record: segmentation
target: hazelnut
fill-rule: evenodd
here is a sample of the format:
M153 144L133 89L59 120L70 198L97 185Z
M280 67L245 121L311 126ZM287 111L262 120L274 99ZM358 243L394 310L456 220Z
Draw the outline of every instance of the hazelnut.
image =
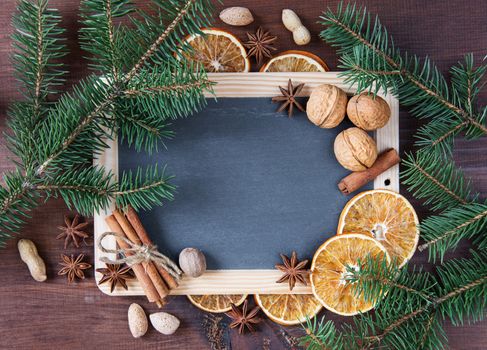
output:
M356 126L368 131L379 129L386 125L390 118L391 112L390 107L384 99L367 92L351 97L347 105L347 114L349 118Z
M343 131L339 134L337 136L334 143L334 149L335 155L338 161L343 167L352 171L362 171L371 167L374 163L378 155L376 143L366 132L356 127L352 127Z
M347 97L344 91L335 86L327 84L323 84L314 89L310 95L306 109L309 120L316 125L322 128L331 128L335 127L341 123L345 116L347 101Z
M181 251L179 258L179 263L180 267L185 274L191 277L195 278L201 276L206 270L206 260L204 255L199 249L193 248L186 248Z

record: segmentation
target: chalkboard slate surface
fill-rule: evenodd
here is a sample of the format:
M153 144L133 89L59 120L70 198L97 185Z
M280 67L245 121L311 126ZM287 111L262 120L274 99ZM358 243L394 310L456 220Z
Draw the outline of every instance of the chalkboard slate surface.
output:
M349 172L337 163L333 153L333 142L336 135L350 124L346 122L331 130L321 129L310 123L304 113L298 113L290 120L285 113L275 113L277 105L271 103L269 98L220 98L216 101L208 98L208 106L201 112L189 118L174 121L172 126L177 136L166 142L167 149L162 148L155 154L138 153L124 144L119 145L119 169L123 170L154 163L167 164L167 173L175 176L173 182L178 188L174 201L141 214L141 219L161 251L176 259L181 248L197 247L205 252L209 269L271 269L279 259L279 252L289 254L295 249L300 257L311 258L317 247L327 238L335 234L339 213L349 198L342 195L337 188L337 182Z

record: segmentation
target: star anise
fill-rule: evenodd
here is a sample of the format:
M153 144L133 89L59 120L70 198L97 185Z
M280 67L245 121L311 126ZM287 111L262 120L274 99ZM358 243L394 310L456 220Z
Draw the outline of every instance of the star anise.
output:
M71 257L65 256L67 255L61 254L62 261L59 265L63 266L57 275L67 275L68 283L72 283L75 278L83 279L85 278L83 270L91 268L91 264L82 261L84 258L84 254L78 255L76 259L71 254Z
M249 57L254 56L258 64L260 64L264 57L272 57L271 50L276 50L272 43L278 38L275 36L270 36L269 32L265 32L260 26L255 34L247 33L248 41L244 43L244 46L249 49L247 55Z
M84 228L88 226L89 222L79 223L80 219L79 215L77 214L72 221L66 216L64 217L65 225L57 227L62 231L55 239L60 239L64 238L64 249L66 249L71 240L78 249L80 243L78 239L82 239L84 240L89 237L89 234L83 231Z
M288 88L286 89L280 86L279 86L282 96L277 96L272 98L272 102L282 102L282 104L277 111L280 112L287 108L288 108L288 117L292 117L294 105L301 111L305 113L305 109L296 99L304 86L304 82L294 87L292 83L291 79L289 79L288 84Z
M288 281L290 289L292 291L297 281L307 286L307 278L309 274L309 270L304 269L308 262L308 260L298 262L297 254L294 250L290 260L286 255L282 254L280 255L282 259L284 264L278 264L274 266L285 274L275 283L282 283Z
M102 268L96 269L96 272L99 272L103 274L103 277L100 279L99 284L102 284L106 282L110 282L110 292L112 292L119 283L125 290L129 289L125 280L132 279L135 277L132 270L129 266L122 267L122 264L106 264L106 268Z
M238 328L239 334L243 334L246 327L250 332L254 332L255 330L253 325L258 323L262 320L257 317L260 307L255 307L248 313L248 302L249 301L245 300L241 310L233 304L231 304L232 310L225 314L233 320L230 324L230 328Z

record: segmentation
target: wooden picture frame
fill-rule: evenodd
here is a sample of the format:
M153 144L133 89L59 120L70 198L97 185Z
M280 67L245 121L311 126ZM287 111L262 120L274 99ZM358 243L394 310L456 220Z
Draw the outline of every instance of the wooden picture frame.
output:
M289 78L298 83L306 83L301 95L308 97L312 89L321 84L330 84L338 86L350 95L354 94L354 88L345 83L337 72L316 72L296 73L286 72L284 73L209 73L209 79L216 83L214 90L216 98L227 97L272 97L280 94L278 86L286 86ZM290 293L287 283L280 284L274 283L281 276L281 272L277 270L242 270L209 270L202 276L196 279L184 277L179 287L171 291L171 295L228 294L285 294ZM391 109L391 117L387 125L374 133L379 152L392 148L399 150L399 107L398 100L392 96L379 93L387 102ZM118 147L116 139L108 142L109 148L102 154L95 159L95 163L118 175ZM373 188L384 188L399 192L399 166L396 165L375 179ZM143 295L143 290L137 281L129 281L127 291L119 288L110 293L110 288L108 284L98 285L100 290L107 294L116 296ZM106 214L114 209L113 204L111 209L94 214L94 238L96 242L102 233L110 231L105 222ZM311 294L311 287L298 285L293 289L292 294ZM100 259L103 255L95 245L94 257L96 269L104 266ZM115 239L111 236L104 239L104 246L111 249L116 249ZM96 273L97 285L101 277L101 273ZM111 259L115 256L106 255Z

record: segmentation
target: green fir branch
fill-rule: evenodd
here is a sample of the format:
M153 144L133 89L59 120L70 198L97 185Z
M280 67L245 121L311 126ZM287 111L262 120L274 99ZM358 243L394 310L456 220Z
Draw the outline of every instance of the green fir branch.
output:
M487 238L484 231L487 226L487 205L478 203L470 203L468 204L455 207L444 212L439 215L431 216L424 220L421 224L420 228L421 236L425 243L418 246L418 251L429 250L429 259L435 262L438 257L442 262L446 252L457 247L458 243L463 239L474 239L475 244L481 249L487 248Z
M421 60L415 56L402 53L394 45L392 38L376 16L374 20L365 9L349 4L345 6L341 2L335 12L329 10L321 16L322 23L327 28L321 32L321 37L329 44L338 47L338 51L341 55L341 68L347 69L343 74L348 82L357 85L359 91L382 88L400 97L402 104L411 108L411 113L418 117L434 118L435 123L446 123L454 124L450 120L459 119L464 123L460 129L465 130L469 137L477 137L487 134L487 128L485 124L485 114L474 109L471 103L467 109L464 103L459 103L459 99L466 88L476 92L479 87L480 79L486 68L480 68L474 71L470 64L472 60L471 55L466 57L466 63L453 68L457 78L453 85L454 92L451 91L445 79L436 66L427 58ZM458 125L451 125L452 129L444 131L444 135L436 137L433 142L443 142L452 140L447 136L457 131ZM443 147L451 148L451 144Z
M107 208L117 188L111 173L106 173L103 168L95 167L89 167L84 169L61 172L53 178L44 180L34 186L35 189L44 193L46 199L61 196L69 208L73 208L83 215L90 216L95 212L98 212L100 208Z
M49 169L56 171L65 167L70 168L90 161L94 154L98 154L108 146L102 138L111 136L110 131L113 127L113 122L109 116L116 95L112 87L95 76L91 76L77 84L72 93L65 93L51 110L47 116L39 126L37 136L37 158L39 162L36 172L38 176L42 175Z
M479 194L472 194L471 181L466 179L462 171L456 168L453 160L443 157L431 152L425 151L419 151L414 155L408 153L402 163L405 169L401 174L402 182L416 198L425 199L425 204L431 205L433 210L443 210L451 208L458 205L463 205L477 200Z
M309 350L345 350L342 335L336 328L332 321L325 321L324 318L318 322L316 317L312 320L308 319L305 326L306 336L300 339L299 345Z
M353 286L353 291L356 296L374 304L380 302L385 295L393 295L394 299L408 298L412 296L421 298L427 301L432 301L432 292L430 289L435 286L430 274L420 271L412 274L408 273L406 269L401 269L397 262L388 263L387 260L374 259L369 256L365 259L363 263L359 261L360 270L353 267L346 267L348 274L346 281ZM424 288L427 284L431 288Z
M360 290L365 290L375 272L384 278L377 279L377 283L388 292L379 291L381 298L374 314L362 314L355 318L352 325L344 325L338 332L330 321L313 322L309 321L305 327L306 334L301 338L301 343L309 349L324 349L333 348L332 339L341 339L343 348L350 349L443 349L446 337L441 324L447 319L452 320L456 326L467 321L475 322L482 319L487 301L487 252L478 253L472 252L472 258L452 260L437 268L438 277L422 272L399 272L392 267L382 272L383 264L368 259L363 268L363 273L358 279L350 280ZM391 286L390 281L395 281L399 286ZM374 288L378 291L382 288ZM323 332L324 327L327 331Z
M48 96L59 92L59 86L63 85L64 81L63 77L66 72L62 69L63 65L59 60L67 54L63 36L65 31L59 25L61 18L57 10L48 8L48 0L37 0L33 1L21 0L18 5L13 21L15 31L12 37L14 44L15 52L13 58L17 79L22 83L24 96L27 102L33 105L34 113L30 118L35 119L42 115Z
M128 182L133 176L123 175L119 190L114 192L106 188L96 192L95 187L102 184L108 186L108 174L101 178L94 176L97 171L89 168L92 157L107 147L106 139L114 136L120 126L119 110L134 107L128 115L136 124L139 136L149 134L148 139L169 136L165 120L167 116L176 117L189 114L203 105L202 92L210 86L203 71L190 72L183 62L176 60L174 53L177 47L177 39L199 32L199 26L208 26L211 8L207 0L196 0L155 2L157 9L155 18L143 13L144 19L157 24L158 31L126 30L114 21L129 13L129 2L121 0L84 0L83 4L84 12L84 48L96 57L99 70L106 73L104 80L92 75L74 87L72 92L64 95L48 109L36 128L27 128L24 121L33 108L26 102L15 103L11 113L12 124L22 131L22 137L13 139L32 143L33 147L13 148L16 154L23 154L18 165L26 172L15 176L18 181L14 186L1 188L3 204L0 208L0 216L5 224L0 229L1 242L17 231L23 221L20 217L31 205L30 197L37 198L42 194L49 196L61 195L69 205L85 213L106 206L107 198L115 197L119 204L131 204L137 208L146 208L172 197L172 186L167 183L167 177L153 169L147 172L147 180L142 181L138 172L133 178L134 184ZM171 73L167 72L165 82L171 85L144 85L142 78L153 78L152 83L157 82L155 75L168 67L171 63ZM127 60L125 48L128 40L127 32L132 33L130 47L136 47L140 55ZM150 94L160 106L139 103ZM167 102L164 113L156 116L163 102ZM126 91L131 91L137 87L136 96L127 97ZM26 65L32 63L25 51L19 54L25 56ZM20 10L19 16L24 21L28 20ZM172 74L172 81L167 77ZM117 79L110 78L116 75Z
M212 84L207 78L206 73L199 67L194 67L190 65L175 66L173 62L160 65L150 71L142 69L136 79L129 84L123 94L123 98L119 99L118 108L116 115L118 120L121 139L127 141L129 145L133 145L138 152L142 149L150 153L158 149L158 144L165 138L171 138L174 134L169 129L170 124L168 120L187 116L201 109L207 103L202 92L211 90Z
M116 19L123 17L133 12L134 8L130 0L83 0L81 8L81 15L83 26L80 30L80 42L81 48L90 53L91 68L104 74L108 74L117 82L120 78L120 72L123 66L121 50L122 46L120 42L119 27L115 23Z
M153 0L153 9L158 15L152 16L145 12L139 11L139 17L131 17L135 30L124 30L123 36L125 44L123 52L125 53L124 61L128 64L129 70L125 77L125 81L129 81L137 75L141 69L152 63L158 64L177 61L183 57L180 53L189 49L187 45L183 45L185 37L202 33L201 28L208 27L212 20L213 4L212 0ZM133 59L139 57L138 61Z
M63 85L65 72L61 60L67 53L63 40L64 29L59 27L61 17L57 11L49 8L47 0L37 0L32 2L21 0L18 5L17 12L14 16L13 23L15 30L12 36L15 52L13 56L15 75L21 84L21 90L25 100L21 102L14 103L9 110L8 125L12 132L7 134L8 147L21 161L16 165L30 173L33 168L34 161L32 151L36 144L33 132L48 110L51 103L48 98L51 95L59 93L59 87Z
M98 125L94 120L106 121L106 118L100 118L109 113L116 99L124 93L117 91L107 84L106 89L102 89L104 84L100 81L96 83L92 81L88 84L81 84L79 88L75 89L73 96L69 96L57 103L59 110L54 110L51 114L61 114L70 118L68 126L61 123L58 136L41 149L42 155L39 167L35 173L43 174L47 167L68 161L85 159L88 153L95 153L106 146L100 137L108 136L103 127L113 128L113 125ZM187 31L196 30L193 23L202 23L201 19L197 16L195 11L201 8L203 0L186 0L185 2L179 1L169 1L170 3L178 2L181 7L171 8L170 14L172 18L171 24L167 26L164 31L145 52L125 77L121 83L128 84L138 76L143 67L156 57L161 49L166 46L165 40L171 40L174 30L182 30L182 24ZM83 142L77 142L84 134L92 140L92 147L78 147L78 145L87 145ZM59 119L51 118L53 124ZM205 19L208 9L206 9L203 16ZM44 137L43 141L50 141ZM61 157L66 152L67 156Z
M438 279L441 286L439 293L442 296L435 300L436 304L440 305L439 309L443 319L449 319L455 326L460 326L467 322L477 322L485 319L485 312L487 305L487 252L484 250L479 253L472 252L473 257L469 259L464 258L451 260L446 263L437 269Z
M171 177L165 175L165 168L161 169L156 165L152 166L148 166L144 171L140 166L134 174L130 171L122 173L119 183L119 190L114 193L117 206L121 208L126 208L129 204L137 210L144 209L149 209L154 206L161 206L164 200L172 200L175 187L170 183Z
M3 178L5 185L0 187L0 246L5 246L5 242L13 233L17 233L20 228L24 225L27 218L29 218L29 212L33 210L37 205L39 197L38 193L31 191L29 185L25 181L24 177L20 171L16 170L17 171L4 173Z

